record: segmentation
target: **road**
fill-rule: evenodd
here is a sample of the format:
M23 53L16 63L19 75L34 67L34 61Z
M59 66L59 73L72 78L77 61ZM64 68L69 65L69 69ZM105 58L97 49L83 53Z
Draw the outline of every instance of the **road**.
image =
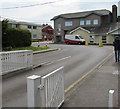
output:
M112 53L112 47L110 46L99 47L97 46L71 45L53 44L47 44L50 46L56 48L61 48L59 50L45 53L37 54L33 56L33 62L35 65L38 64L42 63L43 65L44 66L19 74L9 78L3 79L3 106L6 107L27 107L27 92L26 88L27 84L26 77L30 76L34 74L43 76L44 75L60 67L60 66L64 66L64 70L65 86L65 90L72 84L81 77L87 72L89 71L102 60L106 57L111 53Z

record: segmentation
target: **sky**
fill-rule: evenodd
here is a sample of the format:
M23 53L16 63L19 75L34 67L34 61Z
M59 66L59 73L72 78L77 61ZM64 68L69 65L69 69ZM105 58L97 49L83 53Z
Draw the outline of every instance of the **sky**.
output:
M117 5L118 7L118 3L120 0L1 0L0 3L0 16L2 16L2 18L5 18L18 21L22 21L27 22L39 24L49 24L53 26L53 21L49 20L51 19L55 16L66 13L70 13L86 11L94 10L105 9L112 11L112 5Z

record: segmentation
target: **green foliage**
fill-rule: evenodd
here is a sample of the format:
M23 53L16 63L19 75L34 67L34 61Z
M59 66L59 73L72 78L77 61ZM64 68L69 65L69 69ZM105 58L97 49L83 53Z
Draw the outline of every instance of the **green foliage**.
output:
M10 48L23 47L30 46L31 44L31 34L29 30L26 30L17 28L13 28L8 26L8 21L6 20L4 21L3 19L2 24L2 45L3 49L10 47Z
M48 49L51 47L40 47L30 46L28 47L22 47L14 49L11 50L31 50L35 51Z

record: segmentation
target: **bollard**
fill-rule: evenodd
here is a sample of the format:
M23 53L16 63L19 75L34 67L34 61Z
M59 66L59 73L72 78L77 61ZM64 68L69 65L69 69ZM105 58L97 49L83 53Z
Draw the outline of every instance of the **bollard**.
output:
M112 109L114 106L114 90L109 90L109 94L108 105L109 109Z
M88 46L88 41L85 41L85 45Z
M103 47L103 43L101 42L99 42L99 47Z

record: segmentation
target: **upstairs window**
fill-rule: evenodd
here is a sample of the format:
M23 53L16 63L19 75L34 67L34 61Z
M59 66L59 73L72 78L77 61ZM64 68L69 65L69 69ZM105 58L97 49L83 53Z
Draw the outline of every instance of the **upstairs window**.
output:
M72 26L73 25L72 21L67 21L66 23L65 21L65 26Z
M31 29L31 25L28 25L28 29Z
M90 20L86 20L86 25L90 25L91 23L91 21Z
M37 26L33 26L33 29L37 29Z
M81 20L80 23L80 25L84 25L84 20Z
M93 24L96 25L98 24L98 19L94 19L96 20L93 20Z

